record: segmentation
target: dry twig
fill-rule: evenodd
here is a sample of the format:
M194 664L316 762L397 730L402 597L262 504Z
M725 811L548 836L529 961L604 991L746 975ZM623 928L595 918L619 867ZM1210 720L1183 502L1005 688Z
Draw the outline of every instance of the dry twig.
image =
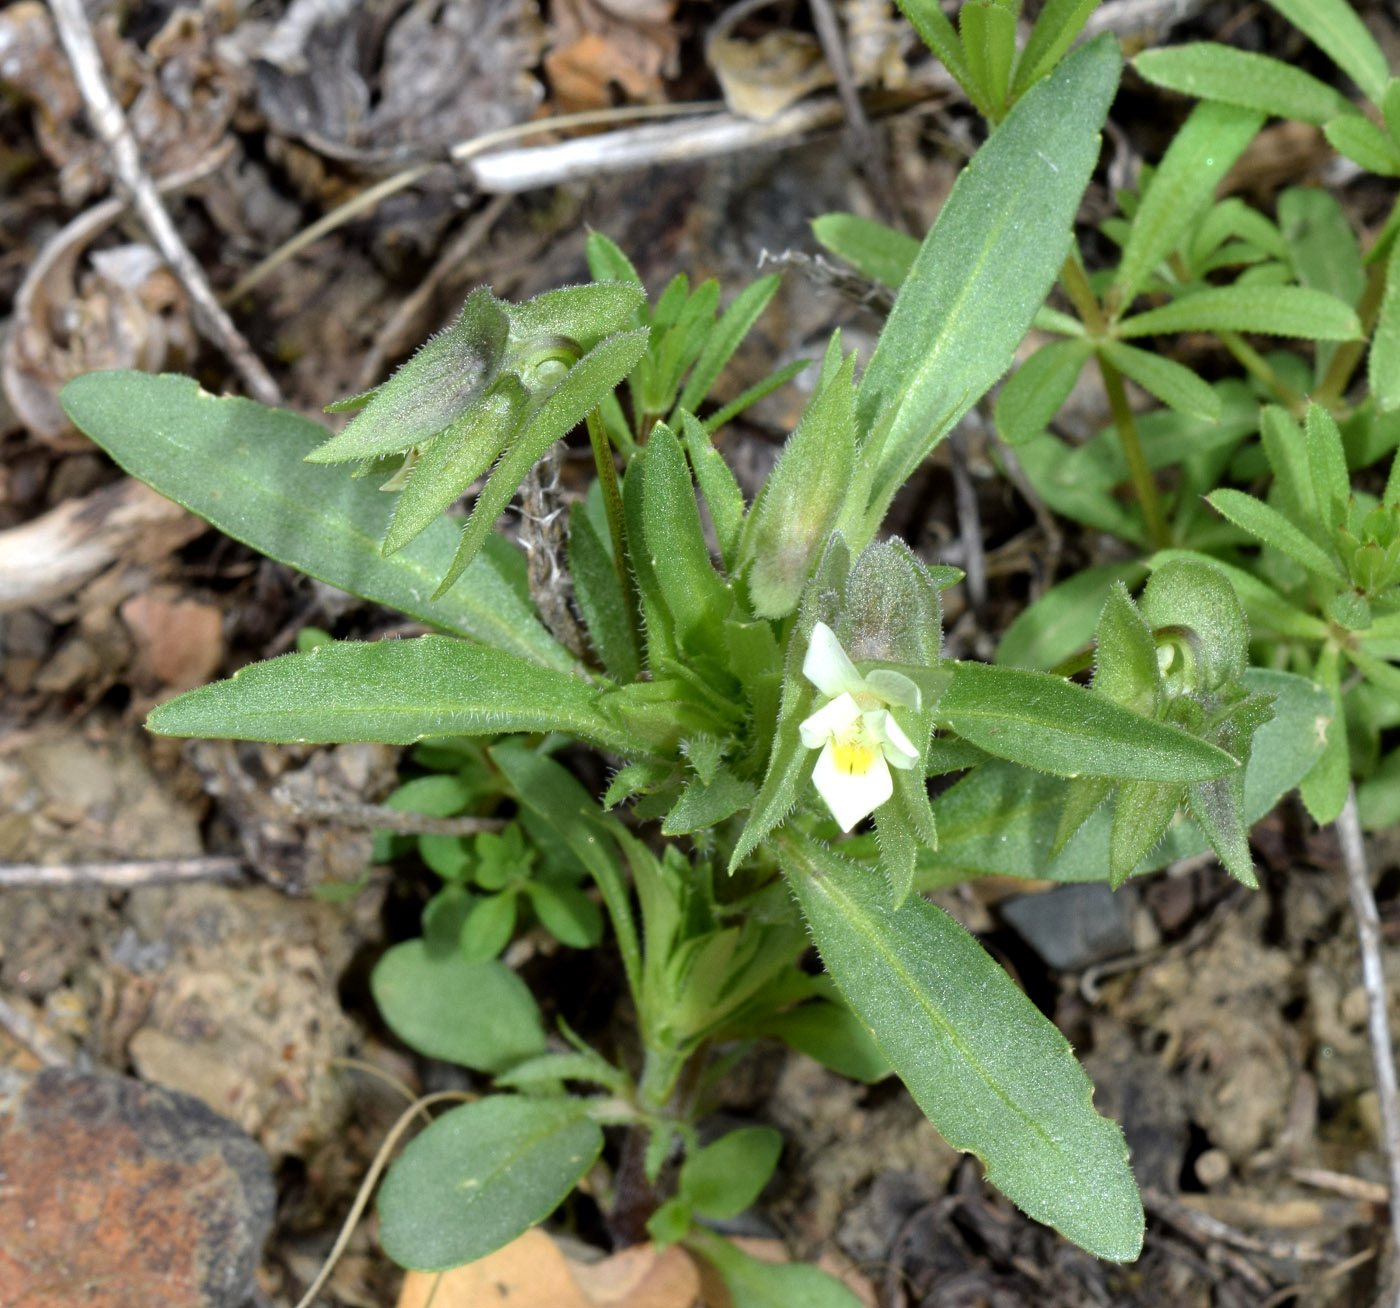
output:
M283 398L274 380L220 305L200 266L182 241L140 159L139 147L123 112L106 81L99 52L81 0L49 0L54 20L94 130L107 148L119 183L126 189L137 212L160 252L187 292L195 321L209 338L224 352L255 398L268 405L280 405Z
M46 865L28 864L0 864L0 889L96 887L125 890L182 882L203 881L241 881L244 877L244 865L238 858L227 856L203 856L199 857Z
M1386 988L1381 949L1381 924L1369 877L1354 785L1335 824L1339 838L1350 900L1356 924L1361 959L1362 981L1367 1003L1367 1023L1376 1088L1383 1147L1387 1164L1390 1201L1389 1205L1392 1236L1392 1278L1400 1258L1400 1093L1397 1089L1395 1059L1388 1022ZM1400 1292L1392 1291L1395 1303L1400 1304Z

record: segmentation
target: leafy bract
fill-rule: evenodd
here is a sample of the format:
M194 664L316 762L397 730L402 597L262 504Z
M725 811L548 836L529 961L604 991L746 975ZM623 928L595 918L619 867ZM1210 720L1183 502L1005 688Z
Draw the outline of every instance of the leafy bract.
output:
M543 629L525 590L523 560L503 539L488 547L473 566L468 584L439 599L428 598L453 556L458 532L448 520L438 520L390 559L381 558L380 543L395 505L368 482L304 463L304 456L327 436L324 428L294 413L269 408L243 398L211 396L188 377L102 371L77 378L64 389L61 401L72 420L129 472L231 536L318 579L452 633L467 636L561 671L573 666L574 658Z
M391 1168L378 1194L380 1244L394 1261L409 1269L438 1272L486 1256L550 1214L597 1158L603 1143L602 1129L589 1117L585 1100L555 1098L531 1099L509 1095L494 1095L445 1113L411 1142Z
M933 446L1009 366L1014 351L1042 303L1068 250L1074 216L1099 152L1099 131L1117 85L1121 62L1115 38L1104 36L1088 43L1027 92L960 175L904 283L858 390L857 424L866 443L882 419L889 420L872 485L860 548L869 540L896 491Z
M928 901L913 896L891 913L882 883L866 870L805 839L779 837L779 855L827 967L849 1004L863 1019L924 1112L955 1148L976 1153L986 1165L988 1178L1026 1212L1102 1258L1131 1260L1141 1248L1144 1218L1120 1129L1092 1110L1092 1087L1064 1038L963 928Z
M157 734L222 737L280 742L377 742L407 744L432 736L491 734L512 731L569 731L604 748L635 753L634 741L598 708L598 692L578 677L532 665L519 657L447 637L426 636L415 639L336 643L247 666L228 679L199 688L155 708L147 724Z
M937 714L962 737L990 753L1061 776L1098 776L1183 782L1208 779L1226 774L1238 766L1237 760L1223 750L1180 729L1130 711L1103 696L1048 673L969 662L955 663L953 679L939 702Z

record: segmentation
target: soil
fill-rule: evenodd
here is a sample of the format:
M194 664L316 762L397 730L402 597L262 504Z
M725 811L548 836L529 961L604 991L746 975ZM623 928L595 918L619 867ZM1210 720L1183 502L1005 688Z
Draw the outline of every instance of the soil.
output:
M0 890L0 1071L34 1072L46 1063L124 1074L195 1096L251 1134L271 1159L279 1200L253 1303L286 1308L310 1285L402 1100L392 1081L416 1091L469 1086L467 1074L411 1055L374 1013L366 975L386 946L413 933L432 878L418 865L372 866L369 835L288 809L272 787L374 802L394 787L399 756L387 747L290 748L157 740L141 728L147 710L173 693L289 648L304 625L359 639L404 630L402 617L308 580L168 510L143 508L136 528L106 521L123 476L65 421L53 398L66 379L101 366L188 371L214 392L240 387L230 361L201 334L186 293L129 214L62 233L116 190L43 5L19 0L0 13L0 339L7 340L0 417L0 864L73 868L108 861L205 860L222 881ZM1088 952L1047 964L1034 931L1063 889L984 882L940 897L1004 962L1069 1036L1096 1082L1098 1106L1123 1122L1150 1215L1143 1259L1127 1268L1102 1264L1015 1213L932 1129L895 1081L863 1087L768 1047L718 1085L715 1112L779 1127L787 1142L779 1178L735 1231L846 1272L879 1305L1335 1306L1370 1303L1387 1275L1385 1182L1357 952L1336 839L1289 801L1253 833L1262 889L1244 893L1210 860L1178 865L1089 906ZM152 177L198 174L165 198L181 236L218 292L348 196L471 137L546 113L715 95L702 47L715 14L694 0L334 0L99 3L87 10ZM772 254L815 252L807 220L831 209L886 216L921 234L983 130L960 97L942 91L874 124L890 163L885 186L839 132L805 144L568 183L492 202L443 164L274 268L230 306L291 407L308 415L380 378L481 284L514 299L585 278L584 238L595 227L619 242L655 293L679 270L738 290ZM929 561L968 565L968 532L981 541L986 594L949 593L949 653L985 658L1017 611L1059 576L1114 557L1112 543L1041 514L994 471L979 410L902 493L889 522ZM866 354L880 327L878 314L796 266L715 398L723 402L778 365L820 352L833 326ZM1387 191L1341 167L1313 129L1274 123L1252 145L1225 185L1265 207L1283 185L1327 185L1364 231L1381 217ZM1188 106L1128 75L1081 218L1085 232L1112 210L1109 190L1155 159ZM1141 42L1226 39L1337 78L1329 64L1263 5L1179 4ZM802 378L727 429L724 448L751 492L803 407ZM877 3L843 6L863 83L918 73L924 56ZM371 1225L360 1225L319 1302L356 1308L393 1303L402 1277L377 1250ZM70 557L45 556L28 595L6 596L5 541L65 508ZM1400 837L1382 831L1369 846L1390 969L1400 979ZM1105 396L1085 383L1059 419L1066 435L1086 436L1106 419ZM810 41L806 7L774 6L751 29ZM1397 67L1400 19L1385 3L1358 5ZM578 978L576 957L534 951L531 979ZM578 1211L571 1238L597 1241L602 1223ZM1207 375L1225 375L1229 359L1191 356ZM587 993L612 993L606 957Z

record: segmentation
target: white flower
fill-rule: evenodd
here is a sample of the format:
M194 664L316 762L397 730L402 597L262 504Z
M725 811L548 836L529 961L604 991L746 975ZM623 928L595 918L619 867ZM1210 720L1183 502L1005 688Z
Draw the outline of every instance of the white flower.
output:
M880 668L862 677L829 627L819 622L813 629L802 672L829 699L800 725L801 740L808 749L822 749L813 774L813 782L843 831L847 831L891 797L893 790L890 766L908 770L919 762L919 753L887 709L894 704L918 712L921 702L919 688L906 675Z

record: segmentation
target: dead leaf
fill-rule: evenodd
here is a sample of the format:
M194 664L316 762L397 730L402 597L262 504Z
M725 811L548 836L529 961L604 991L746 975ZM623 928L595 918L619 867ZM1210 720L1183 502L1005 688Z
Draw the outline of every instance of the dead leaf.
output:
M692 1308L700 1291L700 1275L694 1261L677 1245L659 1254L651 1245L638 1245L589 1265L567 1258L552 1238L539 1228L532 1228L503 1248L475 1262L441 1273L408 1272L396 1308L433 1308L586 1308Z
M613 103L613 87L619 88L628 99L646 103L659 102L664 98L663 79L674 76L678 70L679 34L672 22L675 0L557 0L553 7L548 50L544 62L556 106L564 112L605 107Z
M834 79L816 38L810 34L776 29L754 40L737 39L716 31L706 43L706 56L720 83L727 104L732 113L766 122L812 91L832 84Z
M652 1245L636 1245L593 1264L570 1263L572 1274L592 1308L691 1308L700 1292L700 1276L695 1262L680 1246L674 1245L659 1253Z
M576 1308L592 1308L573 1278L566 1259L553 1240L539 1228L533 1228L491 1255L443 1273L408 1272L396 1308L427 1308L431 1299L432 1308Z
M121 605L119 612L136 645L138 673L162 686L177 690L187 690L209 681L217 670L223 653L222 616L218 609L210 605L148 593L134 596Z

